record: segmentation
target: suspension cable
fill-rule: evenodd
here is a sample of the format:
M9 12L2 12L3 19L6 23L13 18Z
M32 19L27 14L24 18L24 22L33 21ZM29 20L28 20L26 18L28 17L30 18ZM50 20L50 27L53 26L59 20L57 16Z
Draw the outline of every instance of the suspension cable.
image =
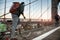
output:
M39 1L38 1L37 4L34 5L36 6L34 10L36 9L36 11L33 11L34 12L31 17L33 17L33 15L37 15L35 17L37 17L38 14L34 14L34 13L37 13L40 10L39 7L40 7L39 5L41 4L38 4ZM37 6L38 6L38 7ZM37 7L37 8L36 7ZM39 10L38 9L39 9ZM37 10L38 10L38 11Z
M39 18L48 10L49 10L50 7L49 7L37 18Z
M41 1L41 19L42 17L42 0Z
M44 13L47 11L49 11L47 10L51 7L49 6L48 8L48 0L47 3L47 8L42 14L42 0L41 1L41 15L37 18L40 18L43 14ZM46 13L48 14L48 12ZM48 17L48 15L46 16ZM36 17L37 17L37 16L36 15Z
M36 0L32 2L25 5L26 6L30 4L34 3L39 0ZM1 8L0 10L4 9L5 8ZM9 7L11 7L10 5ZM7 6L6 8L8 8ZM9 0L9 2L10 2L10 1Z
M4 21L5 23L5 19L6 9L6 0L5 0L4 11Z
M47 20L48 18L48 8L47 10ZM48 0L47 1L47 9L48 7L48 2L49 4Z
M30 21L30 16L31 8L31 4L29 4L29 19ZM31 0L29 0L29 3L31 3Z
M25 5L26 6L30 4L34 3L39 0L36 0L32 2ZM9 14L9 12L0 16L1 17L5 15ZM6 6L6 8L7 8L7 7Z

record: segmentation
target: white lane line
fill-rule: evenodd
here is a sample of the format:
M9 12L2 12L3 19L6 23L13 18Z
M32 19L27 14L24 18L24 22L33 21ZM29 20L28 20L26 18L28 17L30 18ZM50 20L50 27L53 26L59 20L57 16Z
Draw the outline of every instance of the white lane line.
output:
M45 38L57 30L60 29L60 26L56 28L51 30L50 31L43 34L31 40L41 40Z

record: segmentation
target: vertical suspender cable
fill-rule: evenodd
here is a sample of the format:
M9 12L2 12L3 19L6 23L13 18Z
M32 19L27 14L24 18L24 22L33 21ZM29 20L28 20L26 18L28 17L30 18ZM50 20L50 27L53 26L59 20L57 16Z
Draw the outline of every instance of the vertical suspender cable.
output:
M6 9L6 0L5 0L4 7L4 21L5 23L5 19Z
M41 1L41 17L39 18L42 18L42 0Z
M29 4L29 19L30 21L30 16L31 8L31 4ZM29 3L31 3L31 0L29 0Z
M47 1L47 21L48 19L48 0Z

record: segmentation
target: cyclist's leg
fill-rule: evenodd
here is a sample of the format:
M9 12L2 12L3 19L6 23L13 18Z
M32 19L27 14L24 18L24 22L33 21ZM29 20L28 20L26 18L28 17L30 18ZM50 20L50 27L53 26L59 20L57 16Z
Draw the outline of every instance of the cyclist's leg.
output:
M13 18L12 22L11 33L11 38L14 38L15 36L15 31L17 26L18 20L18 16L13 14L12 15L12 20Z

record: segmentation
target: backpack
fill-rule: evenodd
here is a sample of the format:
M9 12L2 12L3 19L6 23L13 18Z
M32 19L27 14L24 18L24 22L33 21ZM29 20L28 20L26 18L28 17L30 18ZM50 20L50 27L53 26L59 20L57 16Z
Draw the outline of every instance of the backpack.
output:
M18 7L19 7L20 3L16 3L14 4L13 4L9 11L11 13L15 13L16 12Z

